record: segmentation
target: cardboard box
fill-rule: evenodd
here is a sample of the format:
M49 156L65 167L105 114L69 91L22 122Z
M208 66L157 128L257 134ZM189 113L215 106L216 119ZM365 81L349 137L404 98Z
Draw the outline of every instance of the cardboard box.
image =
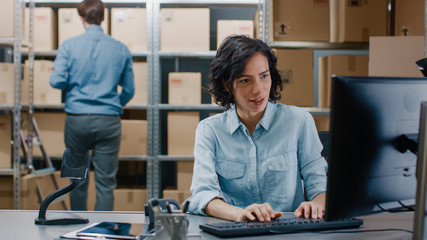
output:
M314 119L317 130L318 131L330 131L330 116L328 115L313 115L313 119Z
M21 204L20 208L22 209L37 210L40 206L40 201L37 194L36 187L36 176L31 174L21 176L21 180L20 184L21 190L20 196ZM0 209L14 209L14 190L13 186L14 186L13 176L0 176Z
M424 36L424 27L425 21L424 17L425 5L425 0L396 0L395 3L395 16L394 21L395 19L394 26L395 26L394 33L395 36Z
M147 190L145 189L115 189L114 192L114 211L144 211L144 206L147 202Z
M0 168L5 169L7 168L11 168L12 156L11 150L12 144L11 146L12 134L12 114L1 114L0 117Z
M282 76L283 89L281 93L281 98L278 102L290 105L305 106L314 106L314 94L313 51L311 50L276 49L276 54L278 59L277 68L280 72Z
M318 103L319 107L331 107L332 83L332 75L343 76L368 76L368 72L369 56L365 55L328 55L319 59L319 74Z
M21 175L21 209L26 210L39 210L42 200L43 199L56 190L52 177L53 176L58 180L59 188L66 187L69 183L69 179L60 178L60 171L56 171L54 175L38 176L34 174ZM13 176L2 176L0 179L0 209L13 209ZM49 204L48 210L64 210L63 206L61 201L56 201ZM58 197L57 200L65 200L66 209L70 209L69 200L69 194L66 194L64 199ZM95 194L95 187L89 184L89 195ZM42 194L42 198L39 197L39 193L36 185L40 185L40 193ZM89 174L93 183L93 171ZM92 206L91 210L95 209Z
M121 141L120 145L119 156L128 156L143 155L147 155L147 133L148 129L146 120L121 120L122 128Z
M56 89L50 86L49 82L51 74L53 70L53 66L54 62L49 60L34 60L33 73L33 102L35 105L40 104L44 104L57 105L61 104L61 97L62 93L61 90ZM28 94L29 84L29 63L30 62L26 61L24 71L24 80L22 85L22 95L21 100L24 105L29 104L28 100L29 92Z
M37 122L40 132L40 137L42 141L47 154L51 157L53 156L62 157L63 153L65 149L64 136L65 121L66 115L65 113L41 112L39 113L35 113L34 116ZM33 156L42 156L41 149L37 146L33 146ZM27 130L23 128L25 134Z
M112 8L111 11L112 16L111 23L111 36L116 39L124 43L128 47L130 51L135 52L147 51L147 35L146 8Z
M0 65L0 86L1 84L0 93L0 104L13 105L14 103L14 64L12 63L7 63L1 62Z
M167 189L163 190L163 198L168 198L176 200L180 205L188 198L192 196L192 194L190 191L186 191L171 189Z
M147 105L148 103L148 74L147 63L145 62L133 62L134 81L135 85L135 93L133 97L126 106L134 106Z
M423 58L424 58L424 38L421 36L388 36L386 37L371 37L370 41L369 58L369 76L385 76L408 77L423 77L415 62Z
M193 174L194 162L192 161L177 161L177 189L180 190L189 191L191 186Z
M0 22L3 24L0 24L0 37L14 37L14 25L15 19L14 21L15 5L15 0L2 0L1 2L0 15ZM22 11L22 21L24 21L24 15ZM22 33L20 34L23 34L23 30Z
M200 112L168 112L167 119L167 135L168 139L167 141L168 155L183 156L191 156L193 155L195 139L195 132L198 124L200 120Z
M160 49L162 51L209 51L210 47L209 43L210 37L210 13L209 8L160 8L161 21Z
M338 0L330 0L330 7L331 11L330 20L330 42L369 42L369 37L374 36L387 36L387 8L388 0L377 0L373 1L361 0L348 1Z
M85 29L82 22L81 18L78 13L77 8L58 8L58 46L60 46L64 40L81 34L85 32ZM101 26L104 31L104 33L109 34L109 20L108 22L109 17L109 13L107 8L105 8L104 16L104 20L101 24Z
M218 49L224 39L231 35L246 35L252 38L254 37L254 21L252 20L218 20L217 23L217 47Z
M36 7L33 12L34 16L33 22L34 26L33 31L33 51L48 51L53 50L57 48L57 34L56 30L57 18L52 8L48 7ZM30 9L26 7L25 12L25 16L24 31L23 40L30 42L29 32L30 26Z
M201 84L201 73L197 72L170 72L168 75L169 82L168 91L168 100L169 104L178 105L196 105L201 104L201 93L202 89Z
M273 22L270 31L273 31L273 41L329 41L329 0L304 0L300 1L288 0L274 0L271 7L273 16Z

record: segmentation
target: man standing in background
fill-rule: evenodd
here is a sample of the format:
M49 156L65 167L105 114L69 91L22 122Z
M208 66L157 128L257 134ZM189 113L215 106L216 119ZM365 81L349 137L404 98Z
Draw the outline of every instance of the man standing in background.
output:
M132 56L128 48L123 44L104 33L100 25L104 18L104 3L99 0L85 0L78 4L77 9L86 30L83 34L66 40L58 49L50 81L52 87L64 90L65 96L65 112L67 113L64 136L66 147L71 150L70 167L78 167L83 165L86 151L90 149L94 149L92 162L95 172L96 198L95 211L113 211L114 199L113 191L116 186L116 175L118 168L118 155L121 137L121 129L120 116L123 112L123 108L132 98L135 90L132 63ZM87 194L88 182L85 181L70 193L71 210L87 210ZM122 87L121 93L117 91L118 85Z

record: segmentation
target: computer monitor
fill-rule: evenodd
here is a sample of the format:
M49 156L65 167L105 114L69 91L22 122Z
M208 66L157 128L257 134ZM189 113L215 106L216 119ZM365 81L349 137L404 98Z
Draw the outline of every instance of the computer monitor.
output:
M414 218L413 230L413 240L423 240L427 239L427 216L426 212L427 186L427 102L422 102L421 105L420 117L419 146L418 151L417 172L417 183L416 202Z
M355 77L333 76L332 90L330 154L327 189L326 213L324 218L331 220L365 215L387 210L394 210L410 206L414 206L416 193L417 136L419 131L420 103L427 100L427 78L379 77Z

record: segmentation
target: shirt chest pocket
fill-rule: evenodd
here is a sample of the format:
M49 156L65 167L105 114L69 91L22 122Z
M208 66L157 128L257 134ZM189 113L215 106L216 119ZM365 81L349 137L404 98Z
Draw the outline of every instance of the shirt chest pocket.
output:
M243 190L243 181L246 167L245 164L239 162L227 160L218 160L216 166L216 171L218 175L218 179L221 189L226 195L235 196L242 196Z

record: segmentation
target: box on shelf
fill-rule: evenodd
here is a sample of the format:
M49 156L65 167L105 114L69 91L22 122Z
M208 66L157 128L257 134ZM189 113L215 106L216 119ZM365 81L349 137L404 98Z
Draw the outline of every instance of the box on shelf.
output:
M0 22L3 24L0 24L0 37L14 37L14 25L15 19L14 21L15 5L15 0L2 0L1 2L0 15ZM22 11L22 20L24 20L24 15ZM22 31L23 35L24 31ZM24 29L23 27L22 30Z
M167 141L168 155L183 156L192 156L193 154L195 139L195 131L200 120L200 112L167 112Z
M34 60L33 73L33 102L35 105L40 104L44 104L57 105L61 104L61 97L62 93L61 90L56 89L50 86L49 82L51 74L53 70L53 61L47 60ZM30 62L26 61L24 71L24 80L22 86L22 91L21 104L28 104L28 100L29 78L29 63Z
M144 211L144 206L147 202L147 190L145 189L133 189L125 188L127 189L118 188L114 190L114 211Z
M368 68L369 56L365 55L330 55L319 58L319 66L318 93L318 103L319 107L331 107L332 82L332 75L343 76L368 76Z
M176 105L196 105L201 104L201 94L202 90L201 83L201 72L170 72L168 75L168 103Z
M138 52L147 51L147 45L146 12L146 8L111 8L111 36L125 44L131 52Z
M313 56L313 50L304 50L282 49L275 49L278 61L277 62L277 68L280 72L282 76L283 89L281 94L281 98L278 102L290 105L305 106L314 106L314 87Z
M40 132L40 137L43 143L45 149L47 153L50 157L54 156L58 157L62 157L64 150L65 150L64 135L65 119L66 115L65 113L43 112L33 114L37 122ZM33 155L38 157L43 155L42 154L39 147L34 145L33 150ZM27 126L23 126L22 128L25 135Z
M231 35L247 35L252 38L254 37L254 21L252 20L218 20L217 23L217 49L225 38Z
M166 189L164 190L163 191L163 198L168 198L176 200L181 206L185 200L190 197L191 197L192 193L188 190L184 191L185 190Z
M274 0L271 7L273 16L273 20L270 28L273 33L273 41L329 41L329 0L306 0L302 1L286 0Z
M369 62L369 76L384 76L407 77L423 77L415 62L423 58L424 58L424 36L387 36L385 37L370 37Z
M145 62L138 62L134 61L133 64L134 79L135 87L135 93L132 99L128 102L127 106L132 106L147 105L148 103L148 74L147 63ZM119 91L121 91L121 87L119 85Z
M57 18L55 13L52 8L48 7L35 7L33 12L34 16L33 23L33 51L48 51L53 50L57 48L57 35L56 31L57 27ZM23 39L25 41L30 41L29 33L30 25L30 9L26 7L25 12L24 32Z
M330 131L330 116L328 115L313 115L313 116L317 130L318 131Z
M161 33L160 38L160 51L209 51L210 47L209 43L210 39L210 13L209 8L162 8L160 11L161 24L160 29Z
M177 188L178 190L189 191L191 186L193 174L194 161L177 161Z
M122 128L121 140L119 154L121 156L143 155L147 155L147 120L121 120Z
M354 1L332 0L330 2L330 42L369 42L369 36L387 36L387 8L388 0L380 0L370 1L358 0Z
M82 22L81 18L78 13L77 8L58 8L58 46L60 46L64 40L81 34L85 32L85 29ZM109 34L109 20L108 22L109 16L109 12L107 8L105 8L104 15L104 20L101 24L102 30L103 28L104 33Z
M14 64L12 63L7 63L1 62L0 65L0 86L1 84L0 93L0 104L14 105Z
M395 3L395 18L394 27L395 25L394 34L396 36L420 36L424 35L424 27L425 21L424 17L425 5L425 0L396 0Z
M12 144L11 146L12 134L12 115L8 114L1 114L0 117L0 168L11 168L11 164L12 158L11 150Z
M34 174L21 175L21 209L26 210L39 210L42 201L39 197L39 193L37 187L39 184L43 199L56 190L51 175L38 176ZM0 209L13 209L13 176L2 176L0 179ZM92 170L89 175L90 177L88 195L88 210L94 210L95 196L94 176ZM53 176L55 176L58 182L60 188L67 186L70 182L69 179L60 178L60 171L56 171ZM50 204L48 209L53 210L64 210L61 201L57 201ZM66 209L70 209L69 194L65 194L65 200Z

